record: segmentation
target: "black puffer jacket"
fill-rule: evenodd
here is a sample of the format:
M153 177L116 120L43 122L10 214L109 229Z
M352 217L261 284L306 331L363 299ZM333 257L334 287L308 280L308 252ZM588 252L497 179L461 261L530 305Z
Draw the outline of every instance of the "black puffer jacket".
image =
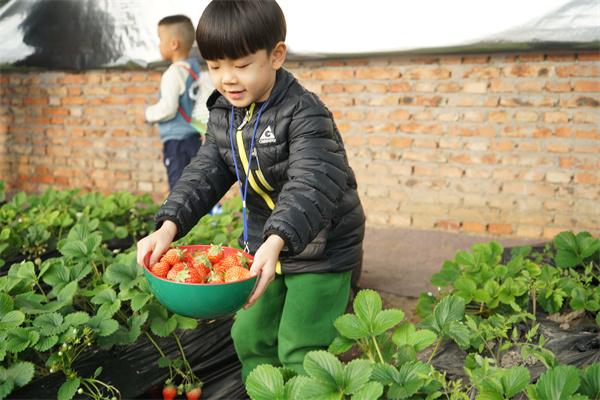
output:
M261 104L256 104L250 120L243 124L247 110L235 108L233 119L233 130L235 155L242 187L245 183L248 159L251 167L247 193L249 251L252 255L270 234L279 235L286 243L280 257L281 273L325 272L353 270L361 261L365 219L357 191L355 175L349 165L341 137L330 112L316 95L304 89L288 71L281 69L277 71L276 83L256 125ZM165 220L172 220L178 227L177 239L186 235L204 215L208 213L237 180L230 135L232 105L216 91L208 100L210 115L205 141L198 154L187 167L155 217L157 230ZM256 129L252 158L249 154L255 125ZM236 132L243 123L242 134ZM242 236L239 244L244 248Z

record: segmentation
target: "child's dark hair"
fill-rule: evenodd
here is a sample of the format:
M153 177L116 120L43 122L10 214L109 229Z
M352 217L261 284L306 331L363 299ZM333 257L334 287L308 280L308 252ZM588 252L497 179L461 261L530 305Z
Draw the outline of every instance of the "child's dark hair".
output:
M275 0L213 0L204 11L200 19L196 32L196 39L202 58L206 60L231 59L238 59L265 49L269 55L279 41L285 41L286 35L286 22L283 12Z
M159 21L158 25L170 25L179 23L190 24L193 28L193 25L189 17L188 17L184 15L171 15L173 16L169 16L165 17Z

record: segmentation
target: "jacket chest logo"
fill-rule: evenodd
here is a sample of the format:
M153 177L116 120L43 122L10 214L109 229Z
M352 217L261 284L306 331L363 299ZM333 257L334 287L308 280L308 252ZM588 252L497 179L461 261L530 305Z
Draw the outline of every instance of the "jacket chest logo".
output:
M275 143L276 141L275 136L272 129L270 125L262 132L258 140L259 145L260 144Z

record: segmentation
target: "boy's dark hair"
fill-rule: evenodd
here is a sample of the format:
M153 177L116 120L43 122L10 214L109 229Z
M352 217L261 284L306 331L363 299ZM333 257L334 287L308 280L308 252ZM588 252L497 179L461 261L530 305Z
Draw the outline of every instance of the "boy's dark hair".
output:
M180 23L188 24L192 26L193 28L193 25L189 17L188 17L184 15L173 15L171 16L167 16L160 20L158 24L159 26L164 25L170 25Z
M194 40L194 35L195 29L193 24L190 18L184 15L173 15L162 18L159 22L157 26L171 26L176 25L175 35L181 40L184 47L188 50L193 46Z
M196 39L202 58L206 60L231 59L238 59L265 49L269 55L279 41L285 41L286 35L286 22L283 12L275 0L213 0L204 11L200 19L196 32Z

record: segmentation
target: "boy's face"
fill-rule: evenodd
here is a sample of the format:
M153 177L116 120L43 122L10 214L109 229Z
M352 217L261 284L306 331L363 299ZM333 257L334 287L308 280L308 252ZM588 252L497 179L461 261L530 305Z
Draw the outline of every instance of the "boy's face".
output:
M161 56L164 61L171 61L173 57L173 51L172 36L171 31L168 26L164 25L158 25L158 33L160 40L159 48Z
M276 72L282 65L285 58L286 49L284 43L280 42L268 56L266 50L261 50L255 53L239 59L224 59L207 61L208 68L212 83L219 92L228 99L231 104L240 108L246 107L255 102L262 102L268 99L275 83Z

